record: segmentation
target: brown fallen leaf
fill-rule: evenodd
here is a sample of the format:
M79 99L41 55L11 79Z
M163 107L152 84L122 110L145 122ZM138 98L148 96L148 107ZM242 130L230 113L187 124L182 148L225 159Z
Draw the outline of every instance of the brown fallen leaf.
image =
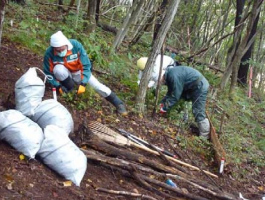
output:
M63 181L63 186L66 187L72 186L72 182L70 181L65 181L64 183Z

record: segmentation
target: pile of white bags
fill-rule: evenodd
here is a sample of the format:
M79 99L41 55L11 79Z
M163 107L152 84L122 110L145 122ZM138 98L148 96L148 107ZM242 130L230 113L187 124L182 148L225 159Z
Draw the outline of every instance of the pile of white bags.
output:
M20 112L16 110L10 110L6 111L0 112L0 139L3 140L7 142L17 150L30 158L34 158L36 153L38 152L41 144L43 140L43 133L41 128L34 122L25 116Z
M17 150L30 158L35 158L35 154L39 155L43 162L55 171L67 179L72 181L75 185L79 186L87 167L87 159L83 152L70 140L68 136L74 129L74 123L71 115L65 107L56 100L52 99L41 101L44 95L46 78L50 78L45 75L45 79L43 82L37 75L36 70L37 68L31 68L15 83L15 92L16 110L11 110L0 112L0 140L4 140L7 142Z
M44 95L45 89L45 85L41 78L38 77L36 70L36 68L32 67L34 68L29 68L29 70L23 75L18 80L15 85L15 94L16 110L18 110L26 116L31 116L34 114L34 110L41 102Z
M35 114L31 117L32 120L37 123L40 127L44 129L47 125L55 125L61 128L65 131L67 135L71 132L73 132L74 127L74 123L71 115L67 109L61 104L55 100L53 99L48 99L50 100L45 100L40 103L38 107L34 110Z
M72 181L75 185L79 186L82 179L85 173L87 166L87 159L83 152L71 141L63 129L58 127L54 125L48 125L44 130L44 139L38 154L42 159L44 163L61 175L67 179Z

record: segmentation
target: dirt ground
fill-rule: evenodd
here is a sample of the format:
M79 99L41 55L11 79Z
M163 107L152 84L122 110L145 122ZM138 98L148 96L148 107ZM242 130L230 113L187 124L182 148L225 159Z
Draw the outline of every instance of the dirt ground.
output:
M26 159L22 160L18 157L22 155L4 141L0 141L0 199L41 199L92 199L97 200L104 199L141 199L121 195L104 193L96 190L95 188L100 187L115 190L133 192L151 196L157 199L163 199L160 195L142 186L134 179L125 176L113 168L88 160L87 170L80 186L64 186L65 179L50 169L37 159L28 160ZM91 107L86 110L76 110L68 105L61 97L58 97L60 102L69 110L74 120L75 132L70 135L70 138L79 146L82 142L78 133L77 129L82 122L96 120L112 128L122 128L129 131L133 130L135 134L158 146L166 146L165 140L162 136L163 130L158 123L167 123L166 119L154 118L152 120L144 119L132 113L126 118L116 115L112 106L104 100L99 100L99 104L102 108L101 112ZM30 66L42 67L42 57L39 56L9 41L3 39L2 42L0 58L1 62L0 71L0 108L2 111L15 108L14 99L14 87L15 83ZM233 170L233 165L226 169L226 174L214 180L218 186L224 190L233 194L238 197L240 191L246 199L261 200L263 193L260 187L264 187L264 179L265 175L264 170L260 177L250 174L248 178L240 182L232 178L231 174ZM204 169L216 174L218 170L213 163L199 162L198 165ZM191 164L191 160L202 160L192 153L188 152L190 158L183 156L183 161ZM51 87L47 85L44 99L52 98ZM199 172L193 172L198 179L209 181L209 179ZM113 88L116 84L111 84L113 90L118 92L120 88ZM200 192L196 189L190 189L199 196ZM167 193L177 197L173 192L165 191ZM248 166L241 166L247 169L252 167L251 164ZM172 124L172 131L178 131ZM176 146L177 151L182 152L180 148ZM181 187L188 188L189 186L181 185ZM152 157L142 153L152 160ZM207 199L214 199L212 196ZM100 76L98 73L94 75ZM173 151L169 147L168 150Z

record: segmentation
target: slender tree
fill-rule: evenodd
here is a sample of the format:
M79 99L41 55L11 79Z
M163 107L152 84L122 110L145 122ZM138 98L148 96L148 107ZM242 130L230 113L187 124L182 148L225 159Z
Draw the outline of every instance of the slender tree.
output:
M119 47L127 33L131 24L135 19L138 15L142 6L145 2L147 0L135 0L128 13L123 23L121 28L119 30L116 36L113 44L112 47L112 48L115 52Z
M254 43L256 34L254 35L250 38L251 30L252 30L257 17L260 11L263 0L256 0L253 2L252 8L248 22L245 35L240 42L237 53L236 51L235 54L234 59L231 63L232 69L232 73L230 89L230 94L232 94L236 86L237 81L238 77L238 71L240 64L242 58L247 51L253 44Z
M247 83L247 78L249 67L249 61L252 55L252 49L253 51L254 42L249 48L242 58L241 61L240 66L238 72L238 77L237 82L245 86ZM260 12L259 12L257 17L255 21L248 39L248 42L256 35L258 22L259 20Z
M96 24L96 16L97 4L97 0L88 0L88 4L87 15L88 22L87 22L89 29L88 27L89 31L89 32L93 32L95 30Z
M151 53L150 54L144 70L143 74L139 87L138 94L137 92L136 104L138 108L140 113L143 113L145 109L145 100L148 83L148 81L151 75L154 66L155 60L155 59L160 52L160 50L166 37L168 31L172 23L174 18L177 11L180 0L171 0L168 5L166 14L163 20L160 28L157 35L156 39L153 44Z
M248 39L252 28L262 4L263 0L259 0L255 1L250 1L247 3L250 5L246 6L244 12L242 12L242 15L238 15L238 19L236 16L236 22L237 26L235 26L236 31L235 32L233 39L233 44L227 56L227 67L220 84L221 89L224 89L230 77L230 76L232 72L232 76L230 88L230 94L232 93L235 87L237 80L238 69L240 64L240 62L243 56L251 45L253 44L255 37L253 37L249 42ZM237 9L240 10L240 7L244 8L244 7L241 0L237 0ZM243 23L248 25L247 26L245 30L244 27ZM252 8L250 12L248 12L248 8L249 10L251 6L252 3ZM237 21L237 20L239 20L238 24Z
M5 13L5 9L6 3L8 1L4 0L0 0L0 48L1 46L2 33L4 20Z
M166 5L168 4L168 0L163 0L156 13L157 14L156 19L155 27L154 28L153 41L155 41L159 30L161 26L162 19L164 18L166 9Z

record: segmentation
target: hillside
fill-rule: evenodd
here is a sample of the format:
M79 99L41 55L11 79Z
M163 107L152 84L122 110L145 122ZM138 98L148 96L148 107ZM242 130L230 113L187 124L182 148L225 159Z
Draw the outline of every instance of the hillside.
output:
M253 91L253 99L246 98L245 90L238 89L234 99L229 99L225 91L219 94L214 101L210 93L207 110L218 133L221 142L227 154L227 164L222 175L218 174L219 169L214 160L214 153L212 144L208 141L202 140L197 137L192 118L185 124L181 122L183 111L178 107L165 118L157 114L153 118L151 114L154 103L154 97L151 91L147 95L147 105L148 111L144 116L139 114L134 106L137 87L136 81L137 71L134 67L137 56L147 54L145 50L135 47L129 50L122 47L116 56L110 56L108 52L113 35L99 28L89 37L85 34L71 29L68 33L83 41L91 59L95 60L93 74L115 92L126 102L129 115L125 117L118 115L110 104L90 89L83 97L75 98L71 95L58 96L58 101L68 109L74 119L74 132L70 134L70 138L79 147L90 151L99 157L103 156L127 160L125 155L114 156L114 152L110 152L93 148L90 135L80 129L81 125L86 125L93 121L97 121L113 130L123 129L140 137L152 144L172 152L177 152L179 160L214 174L219 178L212 178L199 171L173 164L169 162L162 156L157 156L133 147L115 147L123 152L137 153L142 156L138 161L131 161L129 170L125 167L119 167L92 159L88 159L86 172L80 186L70 185L65 179L43 164L42 160L38 158L29 160L4 141L0 141L0 199L90 199L98 200L113 199L230 199L218 197L219 194L231 194L234 199L238 199L240 192L246 199L255 200L261 200L265 193L265 161L264 136L265 122L264 97ZM7 20L0 50L1 65L0 70L0 111L15 109L15 99L14 90L16 81L31 67L37 67L42 68L43 51L48 46L47 35L57 29L50 24L50 20L59 21L60 17L55 9L49 7L32 7L29 13L27 8L16 15L22 22L10 28L8 23L19 6L11 4L7 11ZM137 178L136 174L145 174L151 179L158 180L162 183L166 182L166 172L153 166L152 170L156 169L155 173L151 175L147 171L143 173L133 167L136 163L142 167L146 166L142 159L159 163L169 169L182 169L188 176L183 180L178 179L174 180L179 188L179 192L173 191L158 184L142 182L143 177ZM202 70L214 89L221 75L202 69ZM127 192L141 195L137 198L129 194L112 194L102 191L104 189ZM52 87L46 83L45 95L43 100L52 98ZM191 179L204 187L199 188L186 181ZM40 25L34 20L35 12L40 14ZM223 111L225 115L221 128L221 115ZM61 26L63 30L68 30L66 26ZM44 27L49 20L48 29ZM193 116L190 109L188 115ZM204 191L210 187L212 191ZM216 108L223 108L221 112Z
M63 186L64 179L42 164L40 160L20 160L18 152L2 141L0 147L1 151L0 155L1 163L0 165L1 171L0 181L1 179L0 193L2 199L101 199L128 199L128 197L123 197L120 195L112 195L97 191L93 188L100 187L123 191L136 191L160 199L159 195L153 193L143 188L134 180L126 177L112 169L90 161L88 161L88 168L80 188L75 186L67 187ZM98 103L102 110L98 111L92 108L81 111L68 107L74 119L75 125L75 133L70 136L77 144L79 139L77 128L83 120L88 121L96 120L112 127L122 128L126 130L134 130L137 135L144 137L150 142L157 145L165 144L162 135L164 131L160 123L167 123L164 119L158 118L150 120L140 118L136 115L132 113L126 118L122 118L115 113L106 101L98 100ZM1 50L1 57L2 65L0 73L1 86L1 109L4 110L14 108L14 85L16 81L30 66L39 66L42 59L41 57L5 39L4 38ZM240 182L232 178L233 167L229 166L225 171L224 175L215 180L218 185L225 190L237 194L241 192L247 197L251 199L259 199L262 194L261 188L264 180L264 171L260 171L260 175L248 174L247 179ZM200 161L196 164L216 174L218 170L212 163L208 163L191 151L186 152L193 160ZM45 99L51 98L51 89L47 84ZM203 179L208 179L202 174L198 173L195 175ZM248 170L251 166L251 162L248 166L241 166ZM60 96L59 101L68 106ZM192 162L187 157L183 157L188 162ZM184 153L179 146L177 151ZM172 125L173 132L178 130ZM118 91L118 88L113 89Z

